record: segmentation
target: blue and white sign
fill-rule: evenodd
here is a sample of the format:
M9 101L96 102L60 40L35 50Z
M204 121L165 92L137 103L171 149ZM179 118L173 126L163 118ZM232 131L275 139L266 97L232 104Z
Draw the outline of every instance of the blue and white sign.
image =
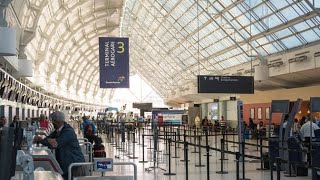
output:
M160 125L164 124L171 125L181 125L182 123L182 115L186 113L184 110L161 110L157 111L152 111L152 116L154 120L157 116L158 118L158 124ZM161 119L161 123L160 121ZM162 118L159 118L160 117Z
M99 37L99 54L100 76L100 88L129 88L129 38L105 37Z

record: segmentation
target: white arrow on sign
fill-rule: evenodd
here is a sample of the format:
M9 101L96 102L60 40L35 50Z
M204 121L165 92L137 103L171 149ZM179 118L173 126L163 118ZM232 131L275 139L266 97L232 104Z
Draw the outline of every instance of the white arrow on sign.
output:
M205 75L204 79L206 80L207 78Z

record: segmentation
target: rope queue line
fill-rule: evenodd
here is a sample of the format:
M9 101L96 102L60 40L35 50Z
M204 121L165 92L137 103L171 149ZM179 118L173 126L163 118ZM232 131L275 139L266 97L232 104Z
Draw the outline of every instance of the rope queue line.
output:
M263 140L269 140L258 136L257 144L246 142L239 143L238 141L234 141L234 137L238 135L233 129L232 133L216 133L210 135L207 128L205 132L201 129L188 129L185 127L182 128L178 126L177 127L173 127L165 126L162 131L160 127L157 130L158 134L156 139L163 140L167 154L163 154L169 158L169 173L166 175L175 175L171 170L171 158L178 158L178 147L180 144L183 145L183 149L184 155L181 161L185 162L186 170L186 177L188 173L187 167L189 167L189 163L188 152L190 145L199 150L194 152L199 154L199 164L195 167L204 167L205 165L201 164L201 149L205 149L207 155L209 155L211 150L221 153L221 159L220 170L216 173L226 173L224 166L224 161L227 159L224 159L225 153L227 154L236 155L237 168L238 167L238 163L243 162L242 167L242 179L246 179L245 174L244 164L245 160L237 159L237 156L253 159L260 160L260 168L257 170L266 170L266 161L270 161L271 164L276 163L277 178L279 174L280 176L281 164L285 163L296 164L304 164L302 163L282 160L281 158L272 158L265 159L263 149L268 149L271 147L263 144ZM142 144L138 143L142 146L142 152L143 154L141 163L145 163L149 162L144 158L146 141L145 140L146 137L151 137L155 138L155 134L150 134L153 132L153 128L148 128L134 127L128 135L129 140L131 139L134 148L135 141L141 142L142 137ZM242 152L236 151L226 150L225 147L227 143L231 143L234 145L246 147L247 146L256 147L260 154L260 156L249 155L244 153L244 147ZM209 137L219 137L223 137L220 140L221 148L209 146ZM279 147L275 149L280 149L285 151L296 152L303 152L301 151L287 148ZM207 169L210 169L210 156L207 156L207 164L206 162ZM205 146L201 142L201 138L205 136ZM151 145L151 138L149 141L149 149L155 149ZM171 146L174 146L174 155L172 157ZM311 168L316 170L320 169L319 167L308 166ZM131 138L129 137L130 135L135 136L135 134L138 134L137 139L135 137ZM226 137L230 137L231 135L233 140L226 140ZM211 177L209 171L207 171L207 177ZM272 173L273 171L273 165L269 168ZM193 142L188 142L187 139L195 141ZM159 153L159 144L156 152ZM155 163L158 163L156 159L153 159ZM292 176L291 172L288 173ZM238 172L236 176L239 176ZM160 167L158 166L152 166L155 167Z

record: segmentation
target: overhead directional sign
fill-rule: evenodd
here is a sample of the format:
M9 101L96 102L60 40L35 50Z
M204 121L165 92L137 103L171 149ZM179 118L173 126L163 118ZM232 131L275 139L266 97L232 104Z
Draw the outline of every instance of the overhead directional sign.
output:
M99 37L99 53L100 75L100 88L129 88L129 38L103 37Z
M251 76L213 76L199 75L198 78L198 93L224 93L245 94L253 94L254 92L254 78Z

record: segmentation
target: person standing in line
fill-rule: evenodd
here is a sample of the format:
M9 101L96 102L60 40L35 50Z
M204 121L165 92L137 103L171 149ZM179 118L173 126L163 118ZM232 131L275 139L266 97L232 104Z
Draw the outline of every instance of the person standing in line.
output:
M299 123L297 118L294 119L293 130L293 134L297 134L300 130L301 126L300 127L300 123Z
M200 120L199 116L196 116L194 121L196 128L199 128L200 126Z
M302 127L306 120L306 118L307 117L303 116L300 121L300 126Z
M12 122L11 121L10 127L15 127L17 122L19 121L19 116L17 115L15 115Z
M44 129L48 129L49 125L49 121L47 120L45 115L44 114L40 114L39 123L39 127Z
M5 126L6 122L7 121L5 116L1 116L0 121L0 128L3 128Z
M226 122L224 118L224 116L221 116L220 124L221 130L221 131L225 131L226 126Z
M82 127L83 133L83 137L88 139L89 141L89 142L93 143L94 137L96 133L96 128L95 124L91 121L90 122L89 117L84 116L83 119Z
M255 125L252 118L249 118L249 138L252 139L254 132Z

